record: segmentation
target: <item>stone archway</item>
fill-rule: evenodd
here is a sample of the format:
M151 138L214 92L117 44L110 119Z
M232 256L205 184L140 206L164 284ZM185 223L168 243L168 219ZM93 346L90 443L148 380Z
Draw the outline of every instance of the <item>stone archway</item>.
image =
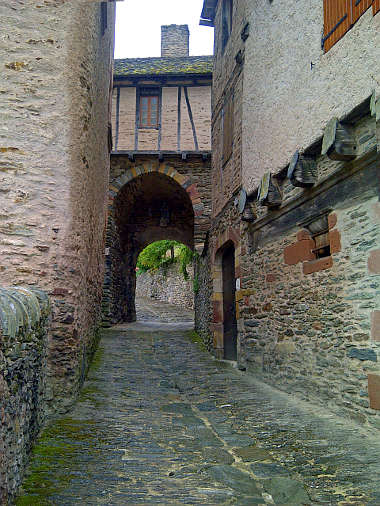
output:
M167 164L146 163L129 169L110 183L110 192L107 234L106 267L103 306L105 321L112 323L135 320L135 290L136 276L135 269L138 256L142 249L152 242L163 239L173 239L183 243L192 249L203 248L204 232L199 226L203 219L204 208L195 184Z

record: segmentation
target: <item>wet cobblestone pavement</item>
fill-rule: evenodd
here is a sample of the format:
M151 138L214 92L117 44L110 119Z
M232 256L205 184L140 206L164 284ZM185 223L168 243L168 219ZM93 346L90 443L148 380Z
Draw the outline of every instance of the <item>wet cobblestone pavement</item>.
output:
M24 492L16 503L20 505L105 505L144 504L181 505L330 504L380 505L380 441L376 436L327 413L320 408L303 403L272 389L225 363L216 362L191 340L191 312L185 312L185 322L181 310L161 306L162 320L158 317L160 305L140 301L138 314L145 321L104 331L100 347L79 401L69 415L54 422L45 429L36 446L23 488Z

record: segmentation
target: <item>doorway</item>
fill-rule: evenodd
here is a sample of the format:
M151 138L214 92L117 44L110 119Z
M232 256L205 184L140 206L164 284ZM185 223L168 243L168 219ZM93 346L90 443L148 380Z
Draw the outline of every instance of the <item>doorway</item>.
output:
M229 244L223 252L222 261L223 298L223 329L224 351L224 358L228 360L237 360L237 330L236 313L235 290L235 249L233 244Z

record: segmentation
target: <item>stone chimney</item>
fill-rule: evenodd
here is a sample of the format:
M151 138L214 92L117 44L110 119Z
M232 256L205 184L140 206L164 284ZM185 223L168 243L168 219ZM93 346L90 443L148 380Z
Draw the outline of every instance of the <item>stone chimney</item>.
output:
M161 26L161 57L180 57L189 56L189 30L188 25L177 25L173 24L171 25L167 25Z

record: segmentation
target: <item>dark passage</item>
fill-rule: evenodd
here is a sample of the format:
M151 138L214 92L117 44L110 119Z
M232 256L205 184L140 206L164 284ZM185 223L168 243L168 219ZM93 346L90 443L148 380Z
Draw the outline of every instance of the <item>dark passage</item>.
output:
M237 360L237 331L235 293L235 251L233 245L229 245L223 253L222 261L223 283L223 304L224 326L224 358L230 360Z

